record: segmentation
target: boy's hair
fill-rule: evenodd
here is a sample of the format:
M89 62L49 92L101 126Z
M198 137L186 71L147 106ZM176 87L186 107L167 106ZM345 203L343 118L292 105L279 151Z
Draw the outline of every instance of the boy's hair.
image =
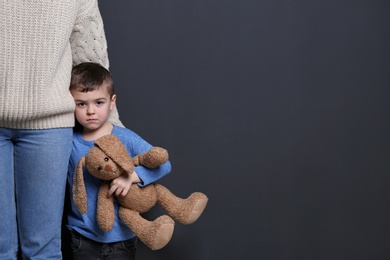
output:
M106 86L111 98L114 94L114 85L113 81L112 76L109 71L98 63L89 62L85 62L77 65L73 67L72 72L70 86L70 90L76 90L82 92L86 92L93 91L99 88L104 85Z

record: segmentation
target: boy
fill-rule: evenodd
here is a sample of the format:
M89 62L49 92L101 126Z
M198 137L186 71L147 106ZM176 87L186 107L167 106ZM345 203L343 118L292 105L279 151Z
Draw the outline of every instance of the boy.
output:
M84 156L94 144L94 140L111 133L115 135L123 142L131 157L149 150L152 146L131 130L114 125L107 120L115 105L116 99L112 78L109 72L103 67L95 63L83 63L73 67L70 90L76 104L75 115L78 125L74 132L72 152L69 165L68 177L71 199L71 208L68 217L68 227L71 231L73 256L75 260L82 259L135 259L136 244L137 240L132 231L117 217L118 203L115 204L116 215L114 227L109 232L104 232L97 227L96 216L96 208L97 196L101 181L94 177L84 170L84 178L88 199L88 209L86 214L80 214L73 203L72 196L72 189L74 170L80 158ZM112 181L108 196L125 196L132 185L144 186L156 181L170 172L171 168L170 161L155 169L150 169L140 166L129 176L125 174Z

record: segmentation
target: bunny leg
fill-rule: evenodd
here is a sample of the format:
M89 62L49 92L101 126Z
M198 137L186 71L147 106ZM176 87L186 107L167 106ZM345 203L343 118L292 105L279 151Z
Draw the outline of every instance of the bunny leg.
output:
M207 196L200 192L195 192L191 194L188 198L184 199L178 197L172 193L165 187L159 184L155 184L157 190L158 196L158 201L161 206L168 212L170 216L179 222L183 224L191 224L195 222L200 216L203 212L207 204L208 200Z
M159 217L153 221L149 221L143 218L140 213L126 208L120 207L119 210L119 215L121 219L134 233L140 240L142 242L152 250L157 250L163 248L171 239L173 233L174 227L174 221L169 216L165 215Z

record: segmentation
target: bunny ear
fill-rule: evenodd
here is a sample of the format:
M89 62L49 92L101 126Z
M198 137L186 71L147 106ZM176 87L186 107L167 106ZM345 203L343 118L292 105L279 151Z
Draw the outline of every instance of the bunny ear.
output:
M85 157L82 157L79 161L75 170L73 181L73 185L72 189L73 193L73 199L76 207L79 211L81 214L85 214L87 211L87 202L86 191L84 183L83 172L83 168L85 165Z
M101 149L103 152L128 173L132 173L134 169L134 166L130 156L126 148L123 144L115 135L111 134L103 136L95 141L94 145Z

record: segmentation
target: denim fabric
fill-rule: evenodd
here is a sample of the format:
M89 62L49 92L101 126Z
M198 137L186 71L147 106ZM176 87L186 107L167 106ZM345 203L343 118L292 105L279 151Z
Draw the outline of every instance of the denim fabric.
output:
M68 163L72 147L72 128L62 128L43 130L24 130L0 128L0 208L2 208L2 217L0 221L0 259L15 259L18 251L18 244L20 244L21 253L24 259L61 259L61 228Z
M102 243L91 240L72 230L71 235L71 245L73 253L73 260L86 260L84 259L93 260L135 260L136 249L137 243L137 238L135 237L129 240L112 243Z

